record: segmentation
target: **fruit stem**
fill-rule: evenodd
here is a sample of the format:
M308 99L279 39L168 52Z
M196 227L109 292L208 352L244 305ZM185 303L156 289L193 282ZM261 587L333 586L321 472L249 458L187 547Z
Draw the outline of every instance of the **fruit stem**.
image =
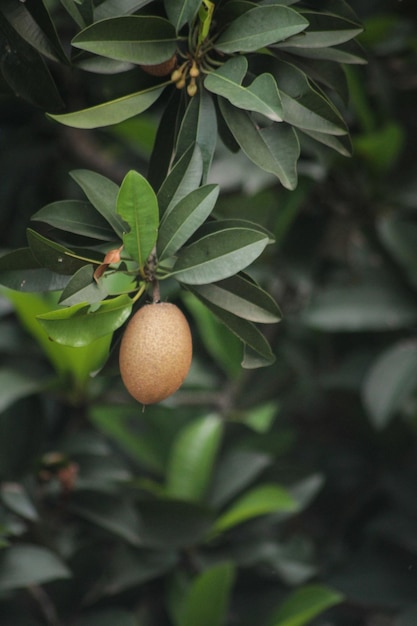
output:
M160 302L160 290L159 283L158 279L155 278L152 282L152 300L154 304Z

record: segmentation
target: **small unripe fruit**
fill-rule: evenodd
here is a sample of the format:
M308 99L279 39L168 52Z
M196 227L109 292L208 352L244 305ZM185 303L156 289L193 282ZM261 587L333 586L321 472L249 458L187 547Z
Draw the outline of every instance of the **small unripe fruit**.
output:
M185 317L178 307L171 303L162 302L144 305L130 320L123 335L120 347L119 362L121 377L126 388L135 399L144 405L156 403L170 396L181 386L187 375L191 364L192 354L192 340L189 325Z
M154 76L161 77L166 76L172 72L176 66L177 60L176 53L171 58L164 62L157 64L149 65L145 65L141 64L140 67L147 73Z

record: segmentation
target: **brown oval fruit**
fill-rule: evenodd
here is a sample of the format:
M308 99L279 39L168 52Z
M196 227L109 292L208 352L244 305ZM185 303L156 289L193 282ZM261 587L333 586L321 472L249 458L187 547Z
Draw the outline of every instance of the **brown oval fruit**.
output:
M186 318L177 306L171 303L162 303L146 304L132 317L127 326L121 341L119 357L120 373L125 386L131 395L139 402L145 405L159 402L171 395L180 387L187 375L191 364L192 354L192 341L190 329Z
M176 53L171 58L163 62L158 64L146 65L141 64L140 67L147 73L154 76L161 77L166 76L172 72L176 66L177 60Z

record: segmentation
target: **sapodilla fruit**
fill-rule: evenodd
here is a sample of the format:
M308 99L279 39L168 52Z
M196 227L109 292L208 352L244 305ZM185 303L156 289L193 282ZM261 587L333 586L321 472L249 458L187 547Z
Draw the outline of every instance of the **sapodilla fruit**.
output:
M185 317L178 307L172 303L160 302L145 305L136 312L129 322L123 335L120 347L119 362L121 377L126 388L135 399L144 405L157 403L171 395L179 388L187 376L192 361L192 339L189 325Z

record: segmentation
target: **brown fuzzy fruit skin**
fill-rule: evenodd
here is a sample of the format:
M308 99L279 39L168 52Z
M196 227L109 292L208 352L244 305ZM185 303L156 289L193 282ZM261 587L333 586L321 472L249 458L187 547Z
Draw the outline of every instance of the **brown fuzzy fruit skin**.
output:
M120 344L119 362L121 377L126 388L135 399L144 405L157 403L173 394L181 386L187 375L192 361L192 339L189 325L185 317L178 307L172 303L160 302L162 303L147 304L137 311L128 323Z
M175 69L177 62L177 58L175 53L171 58L159 64L147 65L141 64L140 67L147 73L151 75L159 77L163 77L169 75Z

